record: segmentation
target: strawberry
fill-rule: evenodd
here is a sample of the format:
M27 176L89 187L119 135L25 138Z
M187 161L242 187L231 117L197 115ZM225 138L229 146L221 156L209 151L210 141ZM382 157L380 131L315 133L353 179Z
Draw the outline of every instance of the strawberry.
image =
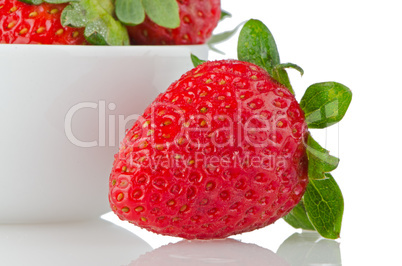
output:
M198 66L186 73L153 101L127 133L115 158L109 180L109 200L112 209L119 218L156 233L190 239L205 239L222 238L267 226L282 217L291 225L297 228L316 230L326 238L338 238L343 210L343 199L340 191L329 172L336 168L339 161L312 139L307 127L320 128L337 123L344 115L351 99L350 90L342 84L331 82L313 84L306 91L300 104L296 101L285 69L290 67L303 71L297 65L280 63L275 43L270 32L260 21L250 20L244 26L239 36L238 59L204 62L192 56L193 62ZM325 113L332 114L327 119Z
M110 201L114 210L121 219L127 220L156 233L173 235L191 239L220 238L266 226L288 213L300 201L307 184L307 159L303 142L306 137L307 129L302 110L292 94L283 86L271 78L265 70L253 64L234 60L226 60L205 63L190 71L173 84L151 104L127 135L116 158L110 180Z
M128 26L128 30L132 44L145 45L166 45L202 44L206 42L211 36L214 29L217 25L221 15L220 0L176 0L179 8L179 12L180 26L173 28L158 25L147 15L141 24L134 26Z
M77 28L64 27L61 25L60 18L62 11L65 8L66 4L53 4L43 3L39 5L31 5L15 0L0 0L0 43L31 44L85 44L86 42L83 33L83 28Z
M16 0L0 0L0 43L19 44L52 44L81 45L90 43L93 44L108 44L113 45L128 44L128 36L126 30L119 22L113 20L111 16L106 10L99 8L99 4L96 0L75 2L70 5L64 0L59 4L46 3L41 0L26 0L23 2ZM91 28L90 22L100 17L108 23L98 23L102 28L92 27L92 31L86 31L86 27ZM119 37L114 40L107 39L110 31L117 32ZM87 12L93 17L86 16L82 10L91 10L93 9L97 11ZM81 10L81 12L75 12L75 10ZM103 32L103 37L99 37Z

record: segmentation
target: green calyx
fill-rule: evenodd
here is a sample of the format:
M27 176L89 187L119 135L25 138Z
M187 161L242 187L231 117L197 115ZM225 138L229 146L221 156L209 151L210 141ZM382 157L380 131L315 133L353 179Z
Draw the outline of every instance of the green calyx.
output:
M309 133L306 145L306 151L308 159L308 171L309 183L301 201L289 214L285 216L284 220L294 227L309 230L315 230L325 238L334 239L338 238L340 234L344 204L343 197L340 189L330 172L336 169L339 163L339 159L331 155L312 138ZM292 63L281 63L276 43L270 31L261 21L252 19L246 22L240 33L237 50L239 60L253 63L265 69L271 77L286 87L294 94L286 69L292 68L298 71L303 75L303 69ZM309 86L301 100L300 105L305 114L306 122L309 128L324 128L339 122L344 116L351 102L352 94L349 88L337 82L322 82Z
M342 193L334 178L330 173L338 167L339 159L331 155L309 134L305 144L308 161L308 173L309 183L301 200L283 219L293 227L316 231L322 236L329 239L337 239L340 235L344 206ZM294 95L286 70L288 68L292 68L298 71L303 75L304 71L298 66L292 63L281 63L275 41L270 31L260 20L248 20L240 32L237 50L239 60L253 63L266 70L271 77L289 89ZM300 107L304 112L308 128L325 128L339 122L344 116L351 102L352 93L348 87L336 82L324 82L313 84L308 87L300 102ZM196 66L205 62L192 55L192 63Z
M85 27L84 36L89 43L95 45L129 45L129 37L126 28L114 17L115 11L114 0L19 0L28 4L38 5L44 3L44 2L52 4L70 3L64 9L61 16L61 22L63 26L66 26L80 28Z
M126 25L132 26L140 24L144 21L146 16L151 20L160 26L173 29L179 27L180 25L179 7L176 0L115 0L116 11L116 15L119 20Z
M307 125L308 123L309 128L324 128L332 125L340 121L344 116L351 102L352 97L352 93L348 87L336 82L323 82L314 84L308 87L303 97L299 103L305 114Z
M220 21L224 20L224 19L232 17L232 15L228 12L224 10L221 10L221 12Z
M339 237L340 233L343 214L344 203L342 194L340 189L330 172L336 169L339 163L339 159L329 154L329 152L322 147L309 134L306 145L306 151L308 159L308 172L309 182L305 194L300 202L289 214L284 217L285 221L295 228L301 228L307 230L315 230L321 235L326 238L335 239Z
M65 8L61 16L61 21L63 26L78 27L85 27L84 34L85 37L89 43L97 45L129 45L129 37L126 28L118 21L113 17L114 11L113 0L81 0L77 2L71 2L70 5Z
M221 54L225 54L221 51L219 50L214 46L217 44L225 41L232 37L238 30L243 24L243 23L238 24L234 29L220 33L217 34L213 34L207 43L210 50Z
M204 63L205 62L207 61L203 60L202 60L198 58L198 57L193 54L191 54L191 59L194 66L195 67L196 67Z
M265 69L270 75L273 78L280 83L286 86L293 95L294 93L293 89L290 83L288 75L285 69L288 68L293 68L297 70L302 74L304 73L300 66L290 63L281 64L280 61L279 53L273 36L269 30L261 21L252 19L247 21L240 32L237 50L239 60L253 63Z
M311 223L309 217L307 216L307 212L304 204L302 200L289 212L290 213L282 218L289 224L296 228L302 228L306 230L310 230L314 232L315 228Z

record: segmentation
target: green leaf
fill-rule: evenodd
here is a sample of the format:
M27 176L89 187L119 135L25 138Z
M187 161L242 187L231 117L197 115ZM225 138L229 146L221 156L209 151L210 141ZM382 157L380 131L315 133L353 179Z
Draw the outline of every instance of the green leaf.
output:
M113 13L113 6L111 1L107 0L81 0L80 2L72 3L64 9L61 18L62 26L79 27L85 27L84 34L89 43L99 45L129 45L129 39L127 30L119 21L115 20L111 14Z
M61 16L61 22L63 26L77 27L77 28L81 27L85 27L87 23L87 10L81 5L77 3L73 3L65 8L62 13Z
M330 155L328 151L323 148L309 135L307 140L306 151L308 158L308 169L309 183L303 198L300 202L288 215L284 217L284 220L294 227L310 230L315 230L321 235L326 238L335 239L339 237L341 226L344 205L342 193L332 176L329 172L335 170L339 163L339 159Z
M274 70L290 68L292 68L300 72L301 76L302 75L304 74L304 70L299 66L295 64L291 63L281 63L279 64L275 66L274 65Z
M221 10L220 22L221 21L225 19L225 18L229 18L233 16L228 12L223 10Z
M231 38L238 30L243 23L241 23L232 30L223 32L221 33L212 35L207 44L212 51L222 54L224 54L225 53L215 48L214 44L220 43L225 41Z
M324 128L332 125L340 121L344 116L350 104L352 97L352 93L348 87L336 82L325 82L314 84L308 87L300 102L300 105L305 114L307 124L309 128Z
M230 38L237 32L239 28L242 24L240 24L233 29L229 31L227 31L217 34L212 35L212 36L208 42L209 45L214 44L216 44L225 41Z
M287 68L291 68L295 69L301 73L302 76L304 73L303 69L297 65L292 63L281 63L274 66L272 76L275 80L287 87L289 91L293 94L295 94L290 82L289 77L285 69Z
M339 163L339 159L329 154L329 151L328 151L322 147L309 135L308 137L306 150L308 158L308 175L310 180L322 179L325 178L325 174L332 171L336 169Z
M130 26L137 25L143 22L145 18L145 11L143 7L142 2L141 0L116 0L115 4L116 8L116 15L119 20L123 23Z
M88 37L86 37L87 41L92 44L99 45L108 45L108 44L103 36L99 33L95 31L96 32L91 32L87 33Z
M207 61L203 60L202 60L198 58L198 57L193 54L191 54L191 59L194 66L194 67L198 67L197 66L202 64Z
M109 15L113 17L115 13L115 9L114 0L95 0L94 4L95 3L99 4L99 6L105 10ZM82 0L77 0L80 1Z
M286 63L288 64L280 64L280 59L276 44L273 36L267 27L260 21L251 19L252 20L247 21L240 32L239 37L237 51L239 60L253 63L265 69L271 77L288 88L291 93L294 94L288 75L285 68L292 67L298 69L302 69L294 64Z
M320 235L326 238L333 239L339 238L340 234L344 207L344 200L340 188L330 173L326 173L324 179L316 180L310 180L305 193L303 197L303 201L306 209L309 220Z
M226 54L222 51L216 48L215 46L211 45L208 44L208 48L212 51L218 53L222 55L224 55Z
M330 155L329 152L325 149L316 141L309 134L307 141L307 145L306 149L308 160L308 175L309 179L320 179L325 178L325 173L329 173L337 168L339 163L339 159L334 156Z
M261 21L252 19L247 21L240 32L239 37L237 51L239 60L248 62L253 63L263 68L272 76L274 67L280 63L279 55L274 38L269 30Z
M283 85L294 95L295 93L291 85L288 74L284 68L280 68L274 67L272 75L273 78L277 81Z
M161 26L167 28L176 28L180 26L179 8L178 4L176 0L142 0L145 11L148 16L152 21Z
M311 223L307 215L303 201L300 201L299 204L294 207L290 212L290 213L283 217L284 220L293 227L295 228L299 228L307 230L315 230L314 226Z

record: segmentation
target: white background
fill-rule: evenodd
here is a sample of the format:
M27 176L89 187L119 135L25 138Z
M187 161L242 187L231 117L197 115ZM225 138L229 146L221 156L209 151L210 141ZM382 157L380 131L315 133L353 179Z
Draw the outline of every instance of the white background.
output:
M400 169L402 162L401 100L402 88L400 83L402 55L401 48L402 18L399 0L370 1L318 0L222 0L222 8L232 14L232 18L225 19L216 29L216 33L229 30L251 18L262 20L274 35L283 63L292 62L302 67L305 72L303 78L295 70L289 70L290 77L298 99L302 97L305 90L310 84L326 81L337 81L349 87L353 93L352 103L345 117L340 123L325 130L312 132L315 138L334 155L341 158L339 167L333 173L344 195L345 208L341 238L335 241L320 240L314 235L294 229L281 220L265 228L231 237L242 242L221 241L189 242L176 238L155 235L118 219L114 214L108 213L102 217L126 229L120 228L101 220L70 224L0 225L0 265L9 258L7 265L28 265L20 262L29 260L28 264L43 265L38 259L45 259L49 265L78 265L70 261L79 261L79 265L175 265L267 265L271 266L288 265L313 265L317 266L340 265L348 266L363 265L402 265L400 258L402 235L400 225L402 175ZM209 59L236 58L237 34L229 40L216 46L226 54L210 53ZM19 200L20 189L10 201ZM142 263L145 259L151 259L148 264ZM88 263L81 258L90 258ZM284 263L281 257L289 261Z
M399 253L401 246L399 242L402 236L400 229L401 193L402 175L400 169L402 163L401 99L402 54L401 49L402 19L400 5L397 0L371 1L351 1L339 0L335 1L287 0L276 1L270 0L250 0L244 1L222 0L222 8L231 13L232 17L221 22L216 32L230 30L241 22L254 18L263 21L272 32L276 40L282 62L296 63L304 69L305 73L303 77L293 70L288 71L298 99L303 95L304 91L310 84L325 81L337 81L349 87L353 93L351 106L343 121L337 126L331 128L326 132L315 132L333 154L340 157L340 165L333 174L343 193L345 201L345 209L340 245L342 265L401 265ZM254 243L275 252L284 240L296 231L281 220L266 228L234 237L248 243ZM105 217L124 226L139 235L154 248L172 242L176 242L180 239L157 236L138 229L131 225L118 222L112 214ZM226 52L224 56L212 52L209 59L236 58L237 35L216 47Z

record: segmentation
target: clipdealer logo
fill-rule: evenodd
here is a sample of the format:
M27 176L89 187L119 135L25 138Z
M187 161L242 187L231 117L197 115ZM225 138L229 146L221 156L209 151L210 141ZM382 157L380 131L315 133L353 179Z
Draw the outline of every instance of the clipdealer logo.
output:
M78 103L71 107L65 115L64 124L64 129L67 139L73 144L78 147L84 148L101 147L117 147L124 137L128 126L142 117L137 114L132 114L127 116L120 114L119 115L106 113L116 110L116 103L108 103L103 100L96 102L84 102ZM97 111L97 117L93 117L98 120L98 128L96 129L98 133L98 138L93 140L85 140L79 139L73 131L73 119L81 113L85 109L91 109ZM117 128L117 134L115 133Z
M263 148L268 146L272 143L268 136L274 130L276 121L267 119L263 117L255 115L251 116L241 125L233 120L230 116L224 114L211 117L201 114L193 115L187 118L179 107L170 103L160 103L152 105L150 122L142 116L138 114L125 115L113 113L117 107L115 103L107 103L104 99L97 102L85 102L77 103L68 110L65 116L64 125L65 134L68 140L74 145L81 148L104 147L115 147L119 145L124 138L128 129L137 121L141 124L147 124L148 126L142 128L141 135L149 141L151 145L155 144L153 135L149 136L147 131L152 130L150 127L155 120L155 116L159 107L170 110L177 115L176 123L182 124L186 124L177 135L177 138L184 137L188 140L189 144L199 148L204 148L204 143L190 137L191 132L202 132L206 134L212 130L211 126L213 122L224 119L226 122L226 126L215 129L215 134L209 138L209 142L216 148L241 146L245 143L255 148ZM223 156L215 156L209 157L204 154L202 159L200 159L201 154L196 154L198 159L193 162L197 164L202 163L213 167L215 164L226 165L229 161L243 165L258 165L264 168L270 168L278 162L273 162L271 157L261 158L253 158L246 154L241 158L238 157L231 160ZM80 115L86 109L95 110L94 119L97 119L98 127L91 130L96 130L98 134L97 139L89 140L79 139L75 133L72 126L75 117ZM163 158L147 158L147 160L140 160L141 154L137 153L132 161L142 161L154 165L162 164L167 165L176 165L182 163L184 166L189 164L184 157L179 155L170 155ZM310 122L319 121L337 114L329 112L339 102L333 101L325 108L325 112L316 112L310 116ZM206 121L205 127L197 127L191 126L194 121ZM265 132L266 139L256 141L252 138L256 134L264 135ZM215 136L221 134L229 136L225 141L219 142ZM236 114L237 118L242 116L242 111L239 107ZM173 140L169 145L178 145ZM235 141L236 137L245 141Z

